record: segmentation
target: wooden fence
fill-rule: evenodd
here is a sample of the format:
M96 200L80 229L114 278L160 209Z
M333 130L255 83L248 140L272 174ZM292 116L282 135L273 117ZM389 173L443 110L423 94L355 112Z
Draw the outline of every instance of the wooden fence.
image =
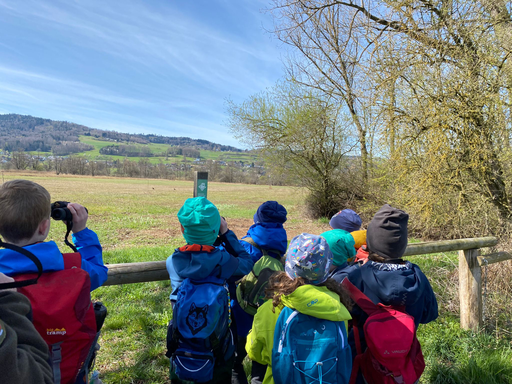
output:
M495 237L484 237L480 238L461 239L432 242L413 243L408 245L404 256L412 256L454 251L459 251L459 285L460 307L460 320L461 328L466 329L477 330L482 324L482 292L481 269L482 265L487 265L506 260L512 259L512 255L502 252L484 255L480 255L480 249L495 246L498 242ZM164 260L163 261L147 262L116 264L109 265L108 278L104 285L116 285L166 280L169 279Z

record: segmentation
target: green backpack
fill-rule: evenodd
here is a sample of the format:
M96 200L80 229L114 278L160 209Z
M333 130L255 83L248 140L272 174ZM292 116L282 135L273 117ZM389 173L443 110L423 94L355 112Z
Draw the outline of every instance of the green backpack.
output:
M237 282L236 294L239 305L249 314L253 316L256 314L258 307L265 302L265 292L270 276L276 272L283 271L284 267L280 260L270 256L268 252L257 245L252 238L248 237L241 240L247 242L261 251L263 255L254 265L252 271ZM273 251L279 254L281 252Z

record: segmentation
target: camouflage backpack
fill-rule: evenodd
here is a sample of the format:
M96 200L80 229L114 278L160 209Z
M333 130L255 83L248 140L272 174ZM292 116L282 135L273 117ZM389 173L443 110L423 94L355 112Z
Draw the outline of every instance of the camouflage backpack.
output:
M256 314L258 307L264 303L265 299L265 292L270 276L276 272L283 271L284 267L280 260L270 255L269 252L280 254L280 251L266 250L257 245L252 238L247 237L242 240L247 242L261 251L263 255L254 265L252 271L237 282L236 294L239 305L249 314L253 316Z

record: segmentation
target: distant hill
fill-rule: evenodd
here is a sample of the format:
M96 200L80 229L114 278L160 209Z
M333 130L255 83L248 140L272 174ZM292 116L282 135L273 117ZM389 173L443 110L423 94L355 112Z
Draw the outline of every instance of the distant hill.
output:
M84 152L95 149L91 145L80 142L80 136L89 136L110 141L141 145L153 143L185 148L193 148L199 150L242 152L239 148L210 142L206 140L196 139L185 137L172 137L150 134L131 134L113 131L102 130L64 121L56 121L27 115L9 114L0 115L0 149L11 151L30 151L51 152L55 155L63 156L75 153Z

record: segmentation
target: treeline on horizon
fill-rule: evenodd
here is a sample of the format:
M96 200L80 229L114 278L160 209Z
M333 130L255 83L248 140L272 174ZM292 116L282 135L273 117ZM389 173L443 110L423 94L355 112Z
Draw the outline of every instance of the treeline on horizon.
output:
M149 159L143 157L136 160L131 160L127 157L121 160L108 159L104 160L91 160L83 156L76 155L64 157L55 157L42 159L38 156L33 156L20 151L12 153L10 160L2 163L1 168L5 170L29 170L45 172L55 172L56 175L65 174L91 176L104 176L165 179L172 180L194 180L194 171L209 171L209 180L214 181L232 183L259 184L284 185L298 185L291 183L279 176L275 176L268 172L261 161L252 162L237 161L205 160L197 163L187 160L183 160L176 163L165 163L161 161L156 164L151 163Z

